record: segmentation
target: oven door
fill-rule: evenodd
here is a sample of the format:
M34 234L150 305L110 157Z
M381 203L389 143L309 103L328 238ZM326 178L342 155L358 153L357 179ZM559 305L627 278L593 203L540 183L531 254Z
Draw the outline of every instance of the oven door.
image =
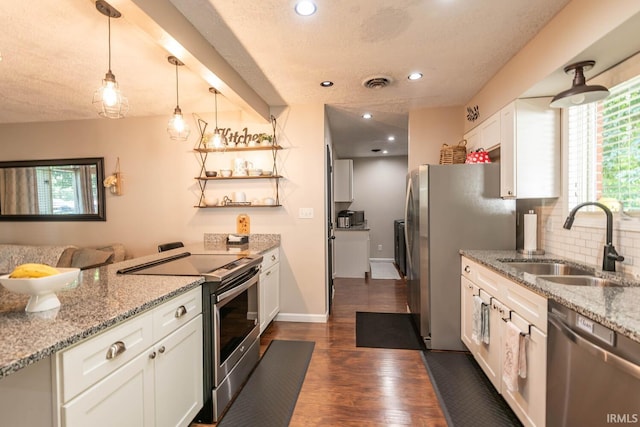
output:
M245 282L218 295L211 294L211 303L214 308L211 314L213 326L212 330L215 335L213 354L214 360L214 388L218 387L242 358L244 354L258 338L259 334L258 307L258 281L259 275L255 274Z

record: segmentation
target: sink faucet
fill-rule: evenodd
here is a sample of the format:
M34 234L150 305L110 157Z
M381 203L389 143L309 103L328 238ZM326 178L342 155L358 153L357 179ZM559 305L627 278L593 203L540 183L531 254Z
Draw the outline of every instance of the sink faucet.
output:
M595 202L586 202L575 206L569 214L564 223L563 228L570 230L574 221L576 212L582 207L590 205L599 207L606 213L606 243L604 247L603 262L602 270L615 272L615 261L624 261L624 257L618 254L615 249L612 242L613 220L613 216L609 208L603 204Z

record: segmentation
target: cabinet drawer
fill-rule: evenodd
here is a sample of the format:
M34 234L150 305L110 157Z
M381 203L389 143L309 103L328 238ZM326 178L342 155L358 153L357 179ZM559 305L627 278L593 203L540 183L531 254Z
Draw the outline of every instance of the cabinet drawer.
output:
M61 382L61 390L62 402L66 402L88 387L94 384L134 358L153 343L153 330L152 313L148 312L106 331L58 354L57 359Z
M267 270L273 265L279 262L279 247L270 250L264 254L263 255L263 260L261 266L263 272Z
M544 297L517 284L511 282L505 281L503 298L506 304L528 322L534 325L546 334L547 328L547 299Z
M166 336L181 326L185 324L202 312L202 287L197 288L164 303L152 311L153 315L153 338L154 342Z
M476 281L477 264L469 259L462 256L461 261L461 276L462 276L471 281L474 282Z

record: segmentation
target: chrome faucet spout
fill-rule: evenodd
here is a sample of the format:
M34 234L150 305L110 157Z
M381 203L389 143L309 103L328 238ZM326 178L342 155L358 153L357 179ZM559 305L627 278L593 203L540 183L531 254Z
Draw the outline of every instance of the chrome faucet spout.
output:
M570 230L575 219L575 215L578 210L585 206L596 206L600 208L605 212L606 218L606 240L604 248L603 261L603 271L615 271L615 261L624 261L624 257L618 254L613 245L613 240L612 236L613 232L613 216L611 210L606 205L596 202L586 202L578 205L573 208L566 219L563 228Z

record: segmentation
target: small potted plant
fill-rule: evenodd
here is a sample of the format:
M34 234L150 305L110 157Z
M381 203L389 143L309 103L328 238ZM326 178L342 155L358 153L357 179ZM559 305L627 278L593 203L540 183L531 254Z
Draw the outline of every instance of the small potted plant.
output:
M273 143L273 137L272 135L264 134L265 133L261 134L260 144L263 145L272 145Z

